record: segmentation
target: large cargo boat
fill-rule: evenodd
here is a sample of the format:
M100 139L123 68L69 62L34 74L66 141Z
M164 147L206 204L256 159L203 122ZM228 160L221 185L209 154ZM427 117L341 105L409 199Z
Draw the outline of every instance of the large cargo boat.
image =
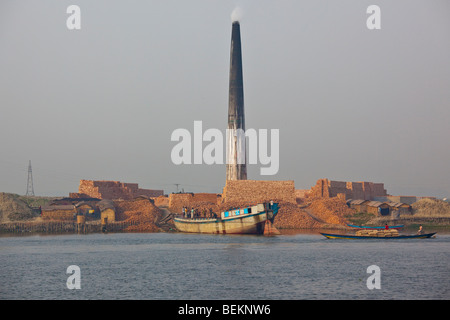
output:
M219 217L215 218L187 218L178 216L173 219L176 228L181 232L194 233L225 234L263 234L265 229L266 223L272 223L279 209L278 203L263 203L253 206L245 207L221 212Z

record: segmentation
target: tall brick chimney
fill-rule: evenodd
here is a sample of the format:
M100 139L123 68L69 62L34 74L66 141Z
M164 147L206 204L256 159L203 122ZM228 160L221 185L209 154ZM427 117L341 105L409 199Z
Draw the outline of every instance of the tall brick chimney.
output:
M227 141L227 149L226 180L247 180L246 155L245 126L244 107L243 79L242 70L241 40L240 33L240 25L238 21L233 21L232 26L231 46L230 57L229 99Z

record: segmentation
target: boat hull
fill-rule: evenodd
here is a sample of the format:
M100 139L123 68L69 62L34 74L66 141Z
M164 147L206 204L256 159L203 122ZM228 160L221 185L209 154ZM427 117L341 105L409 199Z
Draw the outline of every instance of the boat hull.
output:
M251 214L240 217L233 217L221 219L219 218L215 219L211 218L200 219L178 218L174 218L174 222L175 226L180 232L193 233L222 234L263 234L266 221L267 221L267 216L266 212L261 212L259 213Z
M388 236L381 237L377 236L358 236L354 235L336 234L320 233L327 238L332 239L376 239L380 240L403 239L416 239L431 238L436 233L431 233L419 235L410 235Z

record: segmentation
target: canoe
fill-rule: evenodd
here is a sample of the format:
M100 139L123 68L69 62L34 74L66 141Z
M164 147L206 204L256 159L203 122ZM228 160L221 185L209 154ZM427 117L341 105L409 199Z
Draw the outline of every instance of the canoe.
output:
M351 224L347 224L347 226L360 229L385 229L385 226L360 226ZM397 225L393 226L389 226L389 229L400 229L404 227L404 225Z
M388 239L417 239L430 238L434 235L437 233L432 233L417 235L409 235L387 236L383 237L373 236L360 236L344 234L339 234L319 233L321 234L327 238L332 239L383 239L381 240Z

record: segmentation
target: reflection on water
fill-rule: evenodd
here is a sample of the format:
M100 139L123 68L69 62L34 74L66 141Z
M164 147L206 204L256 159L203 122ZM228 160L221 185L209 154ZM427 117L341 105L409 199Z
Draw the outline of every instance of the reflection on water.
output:
M11 237L0 237L0 299L285 299L448 299L450 290L450 234L439 235L436 239L384 241L363 240L359 241L326 239L316 231L282 230L282 235L277 236L172 234L165 233L147 234L136 233ZM65 271L69 265L78 265L81 271L81 290L70 290L65 286L68 276ZM381 290L369 290L366 285L367 267L374 264L381 268Z

